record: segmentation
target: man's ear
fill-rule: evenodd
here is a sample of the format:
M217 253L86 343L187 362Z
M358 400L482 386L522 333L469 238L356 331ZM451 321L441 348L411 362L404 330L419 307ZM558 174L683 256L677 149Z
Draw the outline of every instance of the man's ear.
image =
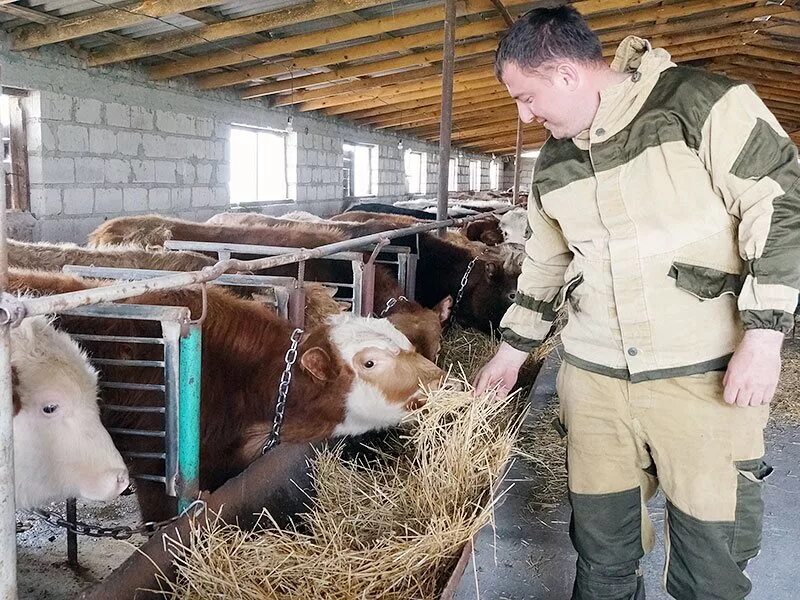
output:
M328 353L322 347L312 347L304 352L300 358L300 362L303 369L311 374L315 378L321 381L328 381L333 379L332 366L332 361Z
M569 62L561 62L552 70L551 77L554 85L558 86L570 91L574 91L580 83L581 77L579 72L575 65Z

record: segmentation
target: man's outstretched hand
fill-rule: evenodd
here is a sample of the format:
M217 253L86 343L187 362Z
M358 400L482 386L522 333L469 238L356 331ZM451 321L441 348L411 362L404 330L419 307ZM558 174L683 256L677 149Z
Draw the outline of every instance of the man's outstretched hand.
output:
M493 358L487 364L482 367L475 377L473 384L475 396L480 395L497 386L498 394L504 397L510 392L516 382L520 368L527 358L529 353L516 349L505 342L502 342Z

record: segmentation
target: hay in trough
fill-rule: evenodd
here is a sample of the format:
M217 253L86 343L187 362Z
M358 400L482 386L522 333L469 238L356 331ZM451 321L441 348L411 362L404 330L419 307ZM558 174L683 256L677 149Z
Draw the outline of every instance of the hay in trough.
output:
M786 342L782 352L782 366L779 384L770 408L770 417L771 421L795 426L800 425L800 341L793 337Z
M489 394L474 399L470 390L458 391L450 387L431 393L427 405L415 413L416 422L403 437L403 450L399 455L383 456L368 463L342 461L338 448L322 450L312 463L316 493L310 512L292 530L267 529L253 534L219 522L209 524L207 529L195 529L185 542L172 541L169 545L177 566L178 580L172 587L171 597L186 600L206 598L251 599L259 598L340 600L359 598L400 600L438 598L466 542L491 519L493 501L502 490L494 489L511 454L520 422L514 398L498 399Z

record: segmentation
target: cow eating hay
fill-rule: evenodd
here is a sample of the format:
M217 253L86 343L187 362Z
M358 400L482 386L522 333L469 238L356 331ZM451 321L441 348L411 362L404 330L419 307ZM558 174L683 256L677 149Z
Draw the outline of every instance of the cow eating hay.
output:
M464 544L491 519L494 485L511 455L519 422L514 399L473 398L470 392L444 388L433 392L424 408L417 412L418 425L404 442L404 451L398 456L387 456L366 465L342 462L336 449L323 451L313 462L317 497L300 530L268 530L253 534L217 522L208 530L195 530L185 544L174 540L171 545L179 575L171 596L185 600L215 597L275 597L324 599L379 598L385 599L438 598Z

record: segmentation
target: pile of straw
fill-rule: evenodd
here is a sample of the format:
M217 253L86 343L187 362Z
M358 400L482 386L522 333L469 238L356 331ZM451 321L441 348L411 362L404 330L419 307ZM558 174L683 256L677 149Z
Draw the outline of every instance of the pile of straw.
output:
M800 340L793 336L786 342L782 354L782 368L778 387L771 405L770 417L773 422L795 426L800 425Z
M337 448L322 451L312 464L317 495L310 511L295 529L279 531L275 528L251 534L221 523L213 523L209 530L196 530L185 543L174 542L171 548L179 574L171 596L185 600L212 598L308 598L331 600L360 598L400 600L438 598L466 542L491 519L493 502L499 490L493 489L511 455L520 422L514 398L498 399L489 394L475 399L469 391L446 388L431 393L428 404L416 413L414 429L403 436L400 455L382 455L366 464L343 461Z

